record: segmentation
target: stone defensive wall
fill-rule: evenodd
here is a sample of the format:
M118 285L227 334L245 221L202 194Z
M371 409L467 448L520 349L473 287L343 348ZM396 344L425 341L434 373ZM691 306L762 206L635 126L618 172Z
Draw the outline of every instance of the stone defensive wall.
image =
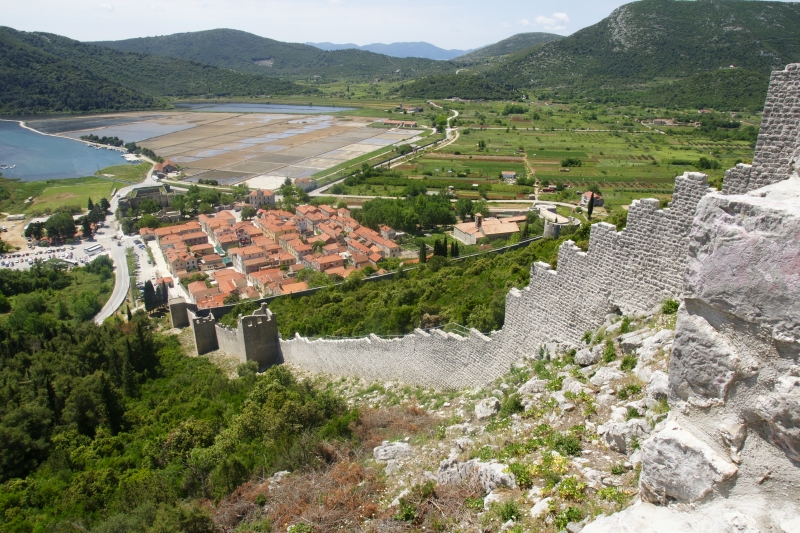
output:
M537 356L541 347L555 344L577 345L584 333L600 326L608 313L644 313L661 304L664 299L680 296L686 261L689 231L698 202L709 190L706 174L687 173L676 179L672 207L659 210L659 200L635 200L629 210L627 228L618 233L613 225L601 223L592 226L588 252L583 252L571 241L566 241L559 250L558 270L554 271L545 262L532 265L530 284L523 290L512 289L507 297L504 329L485 336L474 330L466 337L450 333L417 331L405 337L388 340L373 336L363 339L311 340L298 336L280 342L284 361L315 371L343 375L357 375L368 379L401 381L437 388L462 388L485 385L507 372L513 362L524 356Z
M687 173L677 177L671 207L660 210L658 199L635 200L629 208L627 226L620 233L609 223L597 223L591 229L588 251L584 252L568 240L559 249L557 270L542 262L532 265L529 285L522 290L512 289L506 297L505 327L486 336L473 329L466 335L420 330L399 338L322 339L312 340L298 336L285 340L278 337L276 319L264 306L251 317L240 317L237 331L219 326L212 315L198 316L187 303L170 304L175 327L193 327L200 355L218 347L245 360L259 360L259 364L292 363L314 371L342 375L355 375L374 380L396 380L429 387L457 389L485 385L507 372L512 363L525 356L538 356L541 350L578 345L585 332L598 328L609 314L648 313L667 299L682 297L691 234L698 205L710 191L706 174ZM722 195L742 194L789 178L800 167L800 64L794 64L772 75L753 165L739 165L726 173Z
M723 195L742 194L786 179L800 168L800 64L790 64L783 70L772 73L766 101L752 165L740 164L726 172L723 184Z

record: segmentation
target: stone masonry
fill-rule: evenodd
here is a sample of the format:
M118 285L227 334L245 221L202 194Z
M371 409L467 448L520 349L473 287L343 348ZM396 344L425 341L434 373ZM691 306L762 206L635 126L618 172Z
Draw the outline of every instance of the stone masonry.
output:
M484 385L507 372L513 362L525 356L537 356L541 347L555 344L564 346L577 345L584 333L597 328L609 313L645 313L666 299L680 296L690 227L697 203L709 191L706 176L698 173L687 173L676 179L674 198L671 208L660 210L658 200L637 200L630 206L627 228L619 233L611 224L601 223L592 226L588 252L582 252L569 240L560 247L558 272L543 263L533 264L530 285L522 290L512 289L506 299L505 327L487 337L474 330L466 337L440 332L426 333L420 330L402 338L387 340L376 337L340 340L311 340L300 337L280 341L284 361L316 371L382 380L396 380L438 388L464 388Z
M681 297L693 220L700 200L711 192L704 174L687 173L676 178L672 205L666 209L659 209L659 201L651 199L634 201L629 210L627 227L619 233L611 224L599 223L592 226L588 251L584 253L569 240L559 248L558 270L539 262L532 266L530 284L522 290L512 289L507 296L504 328L485 336L474 330L467 336L418 330L407 336L388 340L373 336L361 339L311 340L300 337L279 341L280 356L269 356L271 361L281 360L319 372L361 376L368 379L401 381L438 388L461 388L485 385L506 372L512 363L524 356L535 356L543 349L576 345L584 333L598 328L609 313L626 314L647 313L666 299ZM773 73L753 165L739 165L726 173L723 193L714 196L739 194L786 179L796 170L800 148L798 123L800 119L800 65L789 65L785 70ZM245 340L217 327L209 329L205 322L190 317L199 345L225 347L226 351L249 358L257 343L245 344ZM258 327L269 328L276 336L275 321L271 316ZM259 335L260 342L273 343L268 337Z
M752 165L740 164L726 172L723 187L723 194L741 194L786 179L800 168L800 64L789 64L784 71L774 71L772 74Z

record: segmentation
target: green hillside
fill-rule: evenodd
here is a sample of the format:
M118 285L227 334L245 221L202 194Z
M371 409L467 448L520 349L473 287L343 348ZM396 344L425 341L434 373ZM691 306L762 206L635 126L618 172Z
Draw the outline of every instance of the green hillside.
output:
M299 94L316 91L287 81L234 72L191 61L116 51L51 34L35 32L21 32L0 26L0 108L6 113L61 112L113 110L143 108L165 105L158 98L166 96L235 96L285 94Z
M453 61L462 62L467 62L483 60L489 58L508 55L535 46L564 38L560 35L542 32L530 32L517 34L493 44L477 49L453 59Z
M125 109L144 109L164 106L163 102L155 98L127 88L96 75L87 69L49 53L18 38L17 33L7 28L0 28L0 114L11 115L63 112L115 111Z
M311 78L372 78L378 76L388 79L407 79L425 75L455 71L455 66L448 62L417 58L397 58L356 49L325 51L306 44L281 42L241 31L228 29L216 29L206 31L115 41L99 42L95 44L121 51L152 54L158 56L185 59L233 70L272 77Z
M458 80L448 95L469 98L497 98L510 90L520 95L531 92L550 97L583 95L595 99L624 102L643 96L653 105L693 105L697 102L719 102L720 108L734 109L738 106L757 108L763 105L764 93L770 71L800 60L800 7L799 3L731 0L715 2L705 1L643 0L619 7L607 18L570 36L513 55L500 65L474 78L486 77L484 82ZM442 88L445 82L420 81L420 87L433 85ZM457 91L463 87L486 89L462 94ZM409 95L418 91L409 83L403 90ZM723 74L732 64L739 71L733 75ZM735 103L722 95L736 95Z

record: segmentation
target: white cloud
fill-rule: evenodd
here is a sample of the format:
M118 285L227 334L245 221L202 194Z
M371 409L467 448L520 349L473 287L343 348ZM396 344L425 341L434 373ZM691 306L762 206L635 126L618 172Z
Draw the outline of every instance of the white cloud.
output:
M502 22L501 25L501 27L506 28L510 28L511 26L511 24L507 22Z
M109 4L102 3L97 6L99 7L106 10L110 11L114 11L114 6Z
M567 29L566 25L570 20L569 16L565 13L561 12L556 12L550 17L540 15L535 18L536 25L541 26L543 30L554 31L563 31Z
M517 20L518 24L522 25L523 26L528 26L530 25L530 21L528 19L522 18L524 19L519 19Z

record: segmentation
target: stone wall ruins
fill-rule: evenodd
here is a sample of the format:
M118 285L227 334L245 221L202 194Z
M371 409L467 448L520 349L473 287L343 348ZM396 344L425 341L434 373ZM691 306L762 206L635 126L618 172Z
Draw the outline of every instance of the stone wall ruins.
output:
M796 174L788 179L743 195L709 194L698 206L690 239L683 304L679 310L669 368L669 418L658 431L641 445L640 497L644 501L612 516L602 518L584 528L584 533L685 533L702 531L731 533L737 531L795 533L800 531L800 417L800 179Z
M752 165L740 164L726 172L723 187L723 194L742 194L786 179L800 168L800 64L790 64L782 71L774 71L772 74Z
M663 299L681 296L692 221L698 204L709 191L705 174L687 173L676 178L672 206L660 210L658 200L635 200L629 209L627 228L618 233L610 224L600 223L592 226L588 252L583 252L568 240L559 249L558 270L552 270L548 264L537 263L532 266L530 284L522 290L512 289L506 299L505 326L487 337L475 332L466 337L440 332L415 332L402 338L384 339L373 336L361 339L311 340L299 337L279 341L283 360L315 371L385 380L400 380L415 384L440 388L464 388L488 383L506 372L512 363L522 357L536 355L543 346L577 344L584 333L600 326L608 313L644 313L659 305ZM726 173L723 194L737 194L786 179L796 168L800 153L798 138L800 115L800 65L790 65L784 70L773 73L753 165L740 165ZM250 358L249 351L258 349L254 342L247 349L244 339L224 332L225 349ZM275 328L272 320L262 323L261 328ZM273 342L265 334L263 342Z
M532 265L530 285L522 290L513 289L507 297L504 328L486 337L474 330L468 338L440 332L427 333L419 331L405 337L388 340L373 336L363 339L311 340L298 337L280 342L285 362L326 373L361 376L368 379L395 380L439 388L461 388L483 385L506 373L513 362L524 356L536 356L541 346L553 344L577 344L585 332L597 328L610 312L643 313L660 304L664 299L680 295L690 227L697 203L709 191L706 176L698 173L687 173L676 178L672 207L661 210L657 200L635 200L629 210L627 228L619 233L611 224L600 223L592 226L588 253L584 253L568 240L559 250L558 272L542 262Z

